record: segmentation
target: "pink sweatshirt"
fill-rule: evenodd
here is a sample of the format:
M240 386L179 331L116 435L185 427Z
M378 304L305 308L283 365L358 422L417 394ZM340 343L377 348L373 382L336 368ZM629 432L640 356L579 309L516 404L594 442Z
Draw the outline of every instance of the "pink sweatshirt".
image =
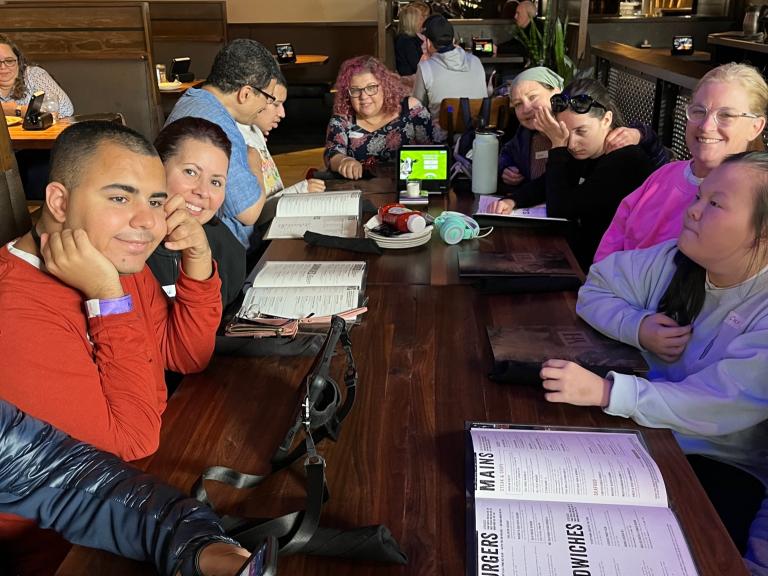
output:
M613 252L649 247L678 237L682 228L684 212L694 199L701 181L691 172L691 161L686 160L669 163L657 170L636 190L622 200L610 225L603 236L595 255L594 262L598 262Z

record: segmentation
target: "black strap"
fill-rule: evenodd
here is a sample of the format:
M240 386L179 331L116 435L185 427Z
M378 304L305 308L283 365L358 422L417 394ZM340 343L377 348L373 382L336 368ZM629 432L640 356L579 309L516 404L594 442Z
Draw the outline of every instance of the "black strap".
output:
M464 125L464 132L474 129L474 122L472 117L468 98L462 97L459 101L460 111Z
M485 128L489 126L490 122L490 116L491 102L489 97L484 97L482 102L477 125L478 128Z
M351 343L344 319L334 316L325 342L305 379L307 392L295 421L272 460L272 470L266 475L245 474L225 466L214 466L206 469L196 481L192 489L193 496L202 502L211 505L204 483L207 479L217 481L239 489L246 489L256 486L273 473L290 465L302 456L306 455L304 463L307 479L307 489L305 509L273 519L247 520L226 516L223 523L228 534L237 538L246 546L256 544L267 535L278 536L281 552L289 553L297 551L312 537L318 526L323 502L329 498L325 478L325 460L316 452L316 444L326 438L336 440L342 422L349 413L354 403L358 375L351 349ZM347 393L340 408L337 401L333 410L312 413L316 404L323 399L323 393L331 389L338 395L338 385L328 376L333 353L339 340L347 356L347 367L344 378ZM296 434L303 426L306 440L291 451L291 447Z
M245 519L229 516L222 517L222 525L228 534L236 539L247 548L251 548L268 536L276 536L279 540L280 553L292 553L298 551L312 538L318 527L323 504L327 498L327 489L325 477L325 461L318 453L306 458L304 465L307 477L307 491L304 510L291 513L272 519ZM249 488L257 485L270 475L261 476L242 474L226 467L211 467L204 474L205 479L220 481L237 488ZM195 496L202 501L208 503L207 495L201 484Z

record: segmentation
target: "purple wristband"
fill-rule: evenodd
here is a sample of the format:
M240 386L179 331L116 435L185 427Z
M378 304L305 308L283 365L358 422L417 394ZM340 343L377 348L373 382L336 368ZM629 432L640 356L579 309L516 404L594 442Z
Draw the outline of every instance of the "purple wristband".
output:
M121 297L112 299L107 299L101 300L97 299L93 299L85 301L88 318L126 313L133 311L132 298L130 294Z

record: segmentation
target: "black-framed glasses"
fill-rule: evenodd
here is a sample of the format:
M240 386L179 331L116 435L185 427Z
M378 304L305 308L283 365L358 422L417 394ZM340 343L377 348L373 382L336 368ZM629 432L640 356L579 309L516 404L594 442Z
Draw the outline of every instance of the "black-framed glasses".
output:
M574 112L578 114L584 114L590 111L592 108L597 107L607 110L606 106L602 104L587 94L581 94L571 97L565 94L556 94L550 98L552 113L558 113L563 112L569 108Z
M8 58L0 60L0 68L4 67L8 68L12 68L16 66L18 62L19 61L15 58Z
M687 120L694 124L699 125L703 124L710 114L714 117L715 124L722 127L726 127L731 125L738 119L744 117L756 119L761 115L745 112L738 112L732 109L726 108L710 109L705 106L693 104L686 107L686 116Z
M358 88L352 87L348 88L348 92L351 98L360 98L363 92L369 96L373 96L377 94L379 89L379 84L370 84L362 88Z
M276 97L270 94L255 86L251 85L249 85L252 89L256 91L262 95L266 98L268 104L270 104L274 103L277 99Z

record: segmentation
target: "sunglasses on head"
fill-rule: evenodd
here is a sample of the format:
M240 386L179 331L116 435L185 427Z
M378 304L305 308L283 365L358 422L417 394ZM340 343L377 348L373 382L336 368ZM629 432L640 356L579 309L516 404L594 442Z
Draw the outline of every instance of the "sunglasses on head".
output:
M552 113L561 113L569 108L574 112L578 114L584 114L588 112L594 107L598 107L606 110L605 106L586 94L582 94L571 97L566 94L556 94L550 98Z

